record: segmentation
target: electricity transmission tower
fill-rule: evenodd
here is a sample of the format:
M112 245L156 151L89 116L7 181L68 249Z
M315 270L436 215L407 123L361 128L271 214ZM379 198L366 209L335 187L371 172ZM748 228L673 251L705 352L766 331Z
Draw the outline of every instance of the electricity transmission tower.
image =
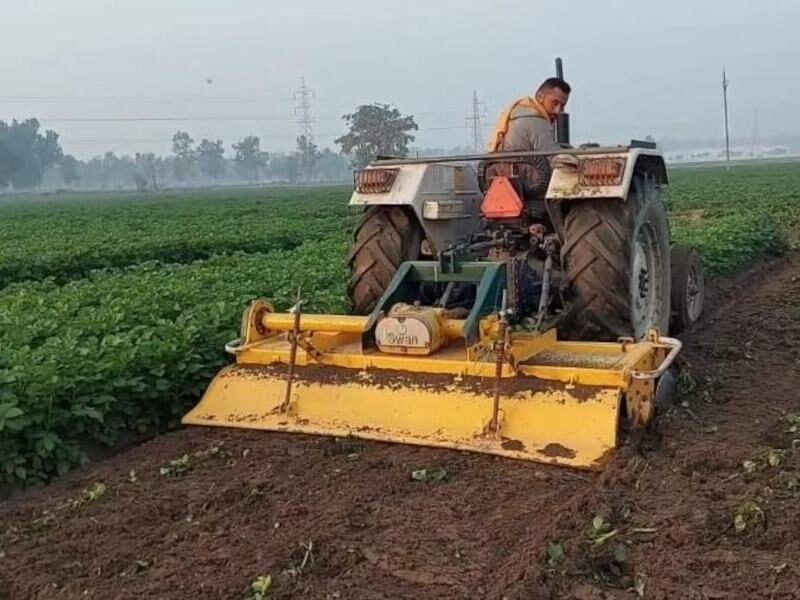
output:
M722 81L724 108L725 135L726 157L726 166L727 170L730 170L730 145L729 130L728 107L728 100L727 91L730 83L727 77L725 68L723 68Z
M298 139L304 138L304 142L300 159L301 163L300 168L301 179L306 182L311 180L312 176L312 159L311 152L313 148L313 130L312 126L313 122L311 101L315 98L315 92L307 86L304 77L301 77L299 88L293 92L293 98L295 102L295 107L294 112L298 129Z
M485 102L479 100L476 89L474 89L472 103L472 114L466 118L467 125L472 128L473 148L474 152L482 152L484 143L482 132L482 127L486 121L486 106Z

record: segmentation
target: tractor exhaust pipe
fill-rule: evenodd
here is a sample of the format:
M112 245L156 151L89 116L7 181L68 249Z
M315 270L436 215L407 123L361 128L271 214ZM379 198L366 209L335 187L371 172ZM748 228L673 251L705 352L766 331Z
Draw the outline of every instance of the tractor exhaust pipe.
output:
M570 126L569 113L563 112L557 116L556 125L556 141L559 146L569 146L570 142ZM563 63L561 58L557 57L555 61L556 71L556 76L560 79L564 80Z

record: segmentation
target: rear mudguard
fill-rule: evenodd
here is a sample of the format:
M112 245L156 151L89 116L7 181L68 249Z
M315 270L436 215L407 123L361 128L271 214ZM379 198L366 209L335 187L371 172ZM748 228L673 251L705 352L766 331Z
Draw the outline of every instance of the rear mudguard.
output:
M421 164L397 166L398 173L389 192L370 193L354 191L349 202L350 206L399 205L408 206L422 226L425 236L435 256L445 247L480 229L480 204L482 197L475 169L472 164ZM369 168L383 168L377 165Z

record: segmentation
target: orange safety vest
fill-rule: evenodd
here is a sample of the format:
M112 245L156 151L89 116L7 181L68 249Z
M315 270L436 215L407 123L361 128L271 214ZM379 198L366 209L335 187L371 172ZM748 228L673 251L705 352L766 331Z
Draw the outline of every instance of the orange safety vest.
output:
M536 98L532 97L522 97L511 104L500 116L493 131L488 148L489 152L494 152L498 151L502 145L509 128L512 113L518 107L530 108L536 111L549 122L554 121L543 106Z

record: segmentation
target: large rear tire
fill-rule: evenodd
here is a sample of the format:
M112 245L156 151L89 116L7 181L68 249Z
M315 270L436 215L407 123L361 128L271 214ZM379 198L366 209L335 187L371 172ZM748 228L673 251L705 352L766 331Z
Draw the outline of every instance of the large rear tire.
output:
M414 213L408 207L379 205L369 207L364 213L354 234L354 242L348 256L351 274L348 285L348 294L351 300L354 314L366 315L370 313L384 292L402 262L418 259L422 240L422 230Z
M614 199L585 200L569 202L564 220L565 241L562 247L562 266L566 275L568 309L563 319L562 334L571 339L586 340L614 340L620 337L644 338L650 328L656 328L665 335L668 331L670 316L670 255L669 232L666 211L653 176L637 173L633 179L628 197L625 201Z

